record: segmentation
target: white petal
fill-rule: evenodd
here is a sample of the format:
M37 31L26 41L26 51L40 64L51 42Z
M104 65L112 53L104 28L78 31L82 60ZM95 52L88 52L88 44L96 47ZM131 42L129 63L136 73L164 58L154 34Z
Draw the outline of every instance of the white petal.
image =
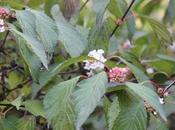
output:
M5 31L5 27L3 26L1 27L0 28L0 32L4 32Z
M92 50L94 51L90 51L88 55L88 56L93 57L93 56L96 52L96 50Z
M101 54L104 54L104 50L102 49L98 49L97 52Z
M154 73L154 69L152 68L147 68L146 70L148 74L150 74Z
M4 20L2 19L0 19L0 24L1 26L4 25Z

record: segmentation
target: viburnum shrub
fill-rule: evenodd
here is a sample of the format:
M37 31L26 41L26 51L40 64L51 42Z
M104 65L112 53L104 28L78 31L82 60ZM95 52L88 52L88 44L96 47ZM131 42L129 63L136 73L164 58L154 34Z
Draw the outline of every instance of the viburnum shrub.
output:
M175 95L174 91L175 77L175 44L174 40L175 34L175 15L174 11L175 5L175 0L150 0L146 1L142 0L59 0L2 0L0 3L0 130L175 130L174 124L175 120Z

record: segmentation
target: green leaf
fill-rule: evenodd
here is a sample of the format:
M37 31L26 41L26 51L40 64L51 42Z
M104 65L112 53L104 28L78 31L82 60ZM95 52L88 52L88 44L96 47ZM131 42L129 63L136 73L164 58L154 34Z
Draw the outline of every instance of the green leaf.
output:
M48 16L41 12L29 9L28 10L20 11L16 11L17 16L17 20L18 20L21 26L24 33L36 38L37 39L42 43L44 47L46 52L47 52L51 55L54 51L57 43L58 31L57 31L55 22L50 18Z
M168 124L160 119L161 118L156 118L155 116L151 115L150 114L150 119L149 124L150 124L148 128L148 130L170 130L170 126L168 126L169 122Z
M18 120L16 125L17 129L18 130L35 130L36 129L35 125L36 126L35 118L30 116L26 117L24 117Z
M16 126L16 122L17 121L13 120L6 118L3 119L2 117L0 120L0 130L17 130L15 124Z
M172 44L173 40L170 34L170 33L165 26L166 25L164 25L158 21L153 19L154 18L152 18L145 16L139 16L142 18L147 21L150 25L152 29L162 45L166 46L170 44Z
M166 118L162 105L160 103L158 95L150 88L148 86L140 85L142 84L131 83L130 82L126 83L126 84L130 90L132 90L134 92L143 99L147 102L155 109L157 110L155 111L158 111L161 117L165 120L166 120Z
M36 7L44 3L45 0L29 0L28 5L28 6L32 7Z
M111 104L108 109L109 109L107 114L108 124L108 130L112 130L113 127L115 123L115 121L117 118L119 114L120 110L119 102L117 97L116 97Z
M79 89L75 91L73 95L74 95L75 104L75 109L77 114L76 127L78 129L80 128L82 124L86 121L89 116L94 110L96 106L97 106L100 101L101 97L105 94L107 83L107 76L105 72L102 72L88 79L84 80L79 83L78 84Z
M172 26L173 24L173 22L175 18L175 10L174 12L175 5L175 1L174 0L170 0L169 3L169 4L166 11L164 18L164 22L165 20L166 22L171 24Z
M121 58L119 59L128 66L132 71L136 78L139 82L143 82L149 80L149 78L144 72L134 65L126 61L125 59Z
M54 18L56 21L57 28L59 32L59 34L58 38L64 46L66 50L70 55L72 57L76 57L81 55L79 54L82 54L85 49L87 45L87 39L78 31L77 31L76 27L75 27L66 21L63 16L59 8L59 6L54 6L52 10L52 14Z
M52 125L54 130L74 130L74 112L71 95L74 88L79 79L79 77L77 77L70 80L63 82L62 82L56 86L51 89L46 95L44 99L44 106L46 110L46 114L47 118Z
M175 62L175 58L170 56L164 55L159 54L159 55L156 56L162 60L170 61L171 62Z
M43 106L41 101L37 100L28 100L24 102L23 101L23 105L24 105L26 110L36 116L40 116L45 117L44 107Z
M144 104L143 101L142 101L136 97L132 96L134 95L124 93L123 91L119 91L121 92L117 93L119 100L121 110L116 120L114 125L113 130L144 130L146 129L147 121L147 114L144 108Z
M40 60L47 69L48 67L48 61L47 56L45 52L44 48L41 43L37 39L26 34L22 33L17 30L12 26L9 27L11 27L11 31L18 36L24 39L26 42L24 42L30 50L31 48L31 50L35 55L39 57Z
M36 32L35 28L36 28L35 22L35 18L33 14L28 10L24 10L20 11L16 11L16 16L17 20L19 23L22 29L23 33L24 33L32 37L38 38L37 37Z
M122 11L120 7L119 8L119 4L117 0L111 0L108 6L108 9L116 18L117 19L121 17L122 17Z
M140 7L140 10L141 14L148 15L150 15L156 8L157 10L161 3L161 0L156 0L158 1L150 1L147 3L145 3L147 4L143 7L144 6Z
M35 55L31 49L28 45L26 40L23 38L19 36L16 36L18 41L18 45L22 56L23 56L24 59L29 68L29 70L31 74L33 79L36 81L38 80L39 70L40 70L39 68L41 67L41 63L39 57ZM24 34L26 34L32 37L38 38L37 37L36 32L35 27L36 29L35 22L35 18L30 11L26 10L22 11L16 11L16 15L18 22L19 22Z
M7 0L1 0L0 3L1 6L9 6L15 9L22 9L26 6L21 2L19 1Z
M93 4L92 3L93 7L94 11L95 11L97 16L96 17L96 25L101 26L103 22L104 13L105 13L108 3L109 5L110 0L100 1L102 0L92 0Z
M21 106L22 102L22 96L20 96L18 97L10 103L15 106L17 109L18 111L20 106Z
M47 53L52 54L54 51L57 43L58 31L57 31L55 22L49 17L43 13L38 11L30 10L33 14L35 17L36 31L39 37L39 38L44 46L46 52L49 52Z
M166 57L161 57L163 58L158 59L154 61L154 60L150 62L149 63L150 66L154 68L159 72L163 72L167 74L166 75L170 76L174 74L175 70L174 62L173 61L170 57L165 60L166 59L162 59Z
M49 70L44 71L40 73L39 78L39 84L40 82L39 86L35 86L34 84L33 89L34 89L33 96L35 96L38 91L44 86L57 74L64 69L68 67L72 64L73 64L84 61L85 60L90 59L92 59L86 56L79 56L81 57L71 58L69 59L57 65L57 64L50 67Z
M57 3L57 0L45 0L44 11L45 9L46 14L50 15L50 12L53 5Z
M126 22L128 31L128 37L131 39L136 31L136 28L135 19L133 17L129 18ZM121 13L122 11L124 15L124 13L127 9L129 5L127 4L126 0L116 0L117 4L118 5L119 5L120 10L121 8ZM132 13L130 10L128 13L128 16L131 16L132 14Z
M26 42L23 38L19 37L17 37L18 43L19 48L22 56L23 56L24 61L25 61L29 68L30 74L31 72L32 78L36 81L38 81L39 72L40 72L41 63L39 58L27 47L27 43Z

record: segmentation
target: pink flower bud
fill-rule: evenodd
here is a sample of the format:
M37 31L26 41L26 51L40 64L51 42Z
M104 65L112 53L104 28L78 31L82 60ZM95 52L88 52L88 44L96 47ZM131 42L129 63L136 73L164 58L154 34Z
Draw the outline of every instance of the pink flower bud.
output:
M130 41L128 40L127 40L123 43L122 48L126 50L131 48L131 46L132 46Z
M1 7L0 8L0 18L3 19L8 18L10 15L10 11L8 9Z
M127 67L123 68L117 67L110 69L108 73L108 75L110 82L120 82L121 83L126 81L130 78L131 74L132 74L130 69Z
M160 87L157 89L157 93L161 95L163 94L164 90L165 89Z

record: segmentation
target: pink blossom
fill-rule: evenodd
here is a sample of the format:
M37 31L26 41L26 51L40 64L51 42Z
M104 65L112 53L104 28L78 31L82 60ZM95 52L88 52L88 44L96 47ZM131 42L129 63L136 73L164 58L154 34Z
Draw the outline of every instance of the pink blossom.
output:
M128 40L127 40L123 43L122 47L123 49L127 49L126 50L131 48L132 46L130 41Z
M110 82L124 82L128 80L128 79L131 75L131 70L127 67L124 68L116 67L114 68L112 68L108 73L108 77L109 75Z
M2 7L0 7L0 18L4 19L9 17L10 13L11 12L7 9Z

